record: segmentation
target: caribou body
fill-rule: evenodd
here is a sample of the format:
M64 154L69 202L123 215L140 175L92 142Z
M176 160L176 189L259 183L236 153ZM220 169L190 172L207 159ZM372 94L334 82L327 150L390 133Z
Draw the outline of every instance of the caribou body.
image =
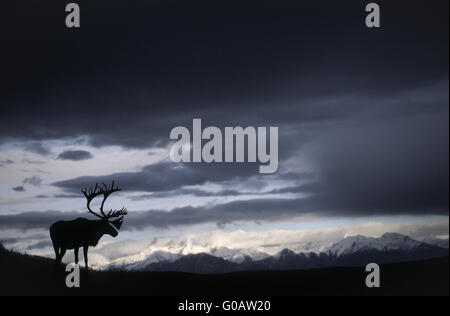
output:
M117 236L123 222L123 219L127 212L125 208L118 210L111 210L106 214L103 209L104 204L109 195L113 193L122 190L117 187L115 189L113 182L110 188L105 185L99 187L97 183L94 188L82 190L87 200L87 207L89 212L101 219L99 220L91 220L84 218L80 218L70 221L58 221L51 225L50 230L50 235L56 256L56 264L60 264L63 257L68 249L73 249L75 256L75 262L78 263L78 258L79 248L83 247L85 265L88 269L88 248L96 246L103 235L109 235L113 237ZM90 204L93 199L103 194L103 200L100 207L100 213L96 213L90 208ZM117 219L110 221L113 218Z

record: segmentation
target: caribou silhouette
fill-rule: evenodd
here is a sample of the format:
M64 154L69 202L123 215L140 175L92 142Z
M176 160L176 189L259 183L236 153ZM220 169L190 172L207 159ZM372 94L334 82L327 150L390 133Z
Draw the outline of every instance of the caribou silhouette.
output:
M111 210L105 214L104 209L104 205L107 198L113 193L122 190L118 187L114 187L114 180L109 188L104 182L100 187L97 183L94 188L84 189L81 190L87 200L87 206L88 212L101 219L99 220L91 220L84 218L80 218L70 221L58 221L51 225L50 230L50 234L56 256L56 265L60 264L64 255L68 249L73 249L75 256L75 263L78 263L78 256L79 248L83 247L85 265L88 270L88 250L89 246L95 247L103 235L109 235L113 237L117 236L123 222L124 217L127 213L126 207L119 210ZM99 209L100 213L94 212L91 208L90 204L97 196L103 196L103 200ZM117 218L114 220L110 219Z

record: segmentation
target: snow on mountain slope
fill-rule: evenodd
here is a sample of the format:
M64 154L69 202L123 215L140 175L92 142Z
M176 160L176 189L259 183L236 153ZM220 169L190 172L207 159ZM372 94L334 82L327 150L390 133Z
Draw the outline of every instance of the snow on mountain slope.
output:
M310 241L296 242L298 243L289 244L284 247L280 247L279 251L285 248L287 248L295 252L296 253L312 253L310 252L317 253L323 252L327 249L333 244L333 242L328 240L308 240Z
M375 249L380 251L395 250L408 250L420 247L420 246L424 244L407 236L395 233L386 233L379 238L366 237L361 235L347 237L325 250L332 255L339 256L354 253L360 250Z
M367 237L360 235L350 237L330 239L319 235L302 240L293 235L288 234L279 240L272 238L255 238L260 235L251 236L250 241L244 239L249 235L238 233L231 242L221 233L214 233L205 238L201 236L191 235L166 238L158 238L142 241L126 241L108 244L104 244L93 251L92 258L96 269L104 269L122 267L127 269L138 270L150 264L163 261L172 262L177 260L184 256L204 253L236 263L242 263L249 260L256 261L278 256L285 248L296 254L302 254L307 257L313 254L325 253L337 256L349 254L362 250L375 249L380 251L389 250L407 250L426 245L422 243L404 235L393 233L386 233L379 238Z
M155 251L144 260L127 266L126 269L129 270L137 271L145 269L146 266L152 263L164 261L167 261L172 262L180 258L181 256L180 254L176 254L168 252L160 251Z
M260 251L256 249L240 249L233 257L231 261L239 263L246 261L249 257L252 261L256 261L264 259L270 256L270 255L262 251Z
M206 253L232 262L239 263L246 261L250 258L251 260L256 261L261 260L276 254L285 248L288 248L295 252L319 252L325 249L332 242L329 240L299 241L294 238L286 238L287 242L282 244L276 243L272 244L266 243L251 245L245 247L245 242L236 243L235 247L231 248L224 246L225 243L222 235L218 234L211 237L213 238L200 238L197 236L189 236L166 238L155 238L151 240L143 241L125 241L109 245L109 244L94 250L98 258L97 269L103 269L117 267L130 267L130 269L138 269L142 266L139 264L145 265L154 262L168 260L175 260L181 256L192 254ZM108 262L107 258L111 258Z
M204 253L230 261L240 263L249 258L254 261L263 259L271 256L262 249L264 248L232 249L225 247L216 247L212 244L207 243L197 244L190 240L181 240L165 244L156 244L160 241L144 243L133 252L128 253L124 256L114 259L109 262L105 260L95 266L99 269L103 269L123 267L132 270L138 270L147 265L155 262L164 261L174 261L182 256L193 254L197 254ZM97 254L97 256L108 251L100 249Z
M116 261L108 267L124 267L128 270L143 270L148 264L164 261L172 262L184 256L191 254L195 254L206 253L219 258L222 258L229 261L237 263L241 263L245 261L249 258L254 261L263 259L269 257L269 254L253 249L231 249L224 247L208 249L202 247L202 251L192 252L192 248L172 248L171 250L176 252L163 251L159 250L153 251L149 248L144 252L148 253L147 257L143 260L141 260L144 253L140 253L139 256L130 257L125 260L119 261L121 262Z
M444 239L430 238L426 238L422 240L422 242L439 247L448 249L449 247L449 239Z
M213 248L210 252L204 252L213 256L225 259L232 262L239 263L243 262L249 259L255 261L263 259L269 257L270 255L258 249L254 249L250 248L246 249L232 249L225 247L221 247L217 248Z

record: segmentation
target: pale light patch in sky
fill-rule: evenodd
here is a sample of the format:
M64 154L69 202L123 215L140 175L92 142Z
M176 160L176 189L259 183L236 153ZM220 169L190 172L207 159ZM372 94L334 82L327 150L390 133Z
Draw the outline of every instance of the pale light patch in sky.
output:
M361 234L371 237L375 237L386 232L401 232L411 236L421 238L430 236L442 238L448 235L449 227L448 218L444 216L418 217L414 216L395 216L393 217L375 217L368 221L367 218L356 218L350 221L342 219L331 219L325 220L322 218L299 218L288 223L284 222L259 224L255 223L238 223L226 226L218 231L217 225L211 224L201 224L164 229L162 228L148 228L143 230L127 231L122 231L116 239L109 236L102 237L102 242L115 243L128 240L146 240L154 238L171 238L180 237L188 235L197 235L208 234L216 232L222 234L229 234L238 231L255 234L263 234L270 231L303 232L314 231L318 232L323 231L340 229L345 231L348 235ZM27 236L43 235L45 240L49 240L47 230L43 230L35 229L21 232L19 235L18 230L9 229L0 232L0 239L4 240L14 237L20 236L28 240ZM17 247L24 248L24 244L17 243ZM371 227L366 231L364 227Z

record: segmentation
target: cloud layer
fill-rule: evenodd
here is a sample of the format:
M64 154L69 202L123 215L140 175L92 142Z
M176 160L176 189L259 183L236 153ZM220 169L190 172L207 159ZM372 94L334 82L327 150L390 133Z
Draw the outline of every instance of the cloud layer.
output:
M58 155L58 159L66 160L79 161L83 160L90 159L93 157L91 153L87 151L81 150L69 150L63 152Z
M212 232L173 236L169 237L154 238L149 240L129 240L113 243L105 242L90 251L89 256L90 263L94 266L100 268L110 264L120 265L134 263L147 259L149 255L158 251L185 254L206 252L210 253L224 248L233 249L251 249L273 255L285 248L288 248L296 252L318 252L322 251L332 244L339 241L348 236L362 235L372 237L378 237L387 232L398 232L420 240L431 237L442 236L448 237L448 223L442 222L432 222L424 224L402 224L371 222L365 222L360 224L318 229L311 229L299 231L293 230L272 230L261 232L239 230L231 232L216 231ZM39 250L33 250L37 253L49 256L54 256L51 252ZM73 261L73 256L71 251L66 258L67 263ZM45 240L41 244L45 247ZM28 248L34 248L34 244Z
M425 6L419 1L383 2L383 28L372 31L364 26L365 11L357 0L328 4L293 1L230 1L148 2L123 5L81 0L83 27L69 34L61 21L61 8L50 3L31 3L27 8L35 13L24 20L20 18L21 7L13 2L4 5L10 32L4 36L0 59L8 62L1 68L4 75L0 132L1 160L0 227L19 229L46 228L53 220L74 218L81 207L73 201L83 187L114 180L124 190L120 196L130 211L123 229L166 228L209 223L221 226L241 222L289 221L300 217L343 218L406 215L449 215L449 182L448 1L437 0ZM191 126L193 118L201 118L204 126L279 126L279 172L269 176L259 175L256 164L174 164L164 158L130 163L133 150L168 152L170 130L176 126ZM20 213L20 200L27 204L36 203L36 212ZM101 168L119 152L126 157ZM65 176L65 170L78 167L79 175ZM49 203L58 198L68 198L55 207ZM47 165L48 173L40 173L37 166ZM16 151L14 157L3 157L3 152ZM168 201L163 208L161 200Z

